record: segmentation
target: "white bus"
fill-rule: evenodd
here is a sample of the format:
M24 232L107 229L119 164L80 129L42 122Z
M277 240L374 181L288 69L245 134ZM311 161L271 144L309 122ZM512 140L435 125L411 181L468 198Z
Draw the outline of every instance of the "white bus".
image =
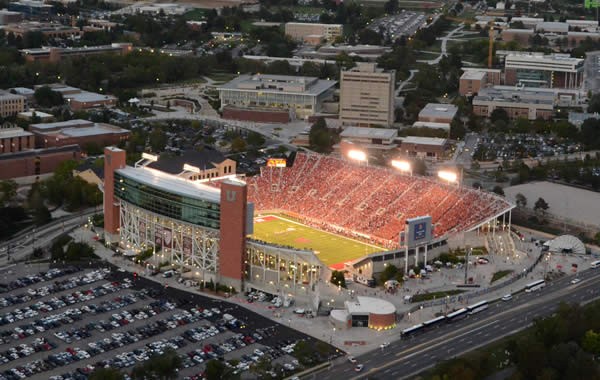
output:
M595 268L593 269L600 267L600 260L598 261L594 261L590 264L591 268Z
M482 301L467 307L468 314L471 315L477 313L486 309L489 307L488 301Z
M545 280L541 279L543 280L538 280L529 284L528 283L525 287L525 292L529 293L530 292L536 291L542 289L545 285Z

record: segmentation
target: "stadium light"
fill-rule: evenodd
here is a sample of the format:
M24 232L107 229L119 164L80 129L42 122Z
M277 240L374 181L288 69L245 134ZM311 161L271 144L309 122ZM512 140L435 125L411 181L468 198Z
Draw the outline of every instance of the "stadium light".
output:
M411 165L408 161L396 160L392 160L391 163L392 167L393 167L403 172L410 172L412 175L412 170Z
M454 183L458 183L458 176L455 172L442 170L438 172L438 177L443 180Z
M348 158L359 161L367 161L367 156L365 152L364 151L356 150L351 150L349 151L348 152Z

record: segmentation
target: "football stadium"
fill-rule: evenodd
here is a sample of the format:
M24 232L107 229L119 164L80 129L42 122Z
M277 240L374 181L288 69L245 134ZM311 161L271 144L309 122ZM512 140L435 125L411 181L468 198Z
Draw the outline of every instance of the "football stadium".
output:
M125 164L125 152L115 148L106 148L105 153L104 210L106 241L119 245L126 254L134 256L142 251L152 250L152 257L145 263L154 267L177 269L183 276L205 281L213 281L240 289L256 288L275 293L315 290L316 283L329 277L329 269L342 269L357 277L372 278L389 263L415 265L433 258L446 249L447 239L479 228L496 229L498 219L504 228L514 206L503 198L487 192L459 186L450 174L440 178L413 176L402 170L403 165L386 168L355 160L304 152L293 155L285 163L261 168L260 175L242 179L233 174L219 178L197 179L202 170L183 162L180 174L167 173L147 164L163 158L146 154L134 167Z

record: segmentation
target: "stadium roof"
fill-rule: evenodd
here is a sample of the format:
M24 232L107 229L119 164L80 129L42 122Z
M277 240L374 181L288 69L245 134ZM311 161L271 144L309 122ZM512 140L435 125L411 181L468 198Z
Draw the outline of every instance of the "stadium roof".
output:
M396 129L377 128L355 127L348 127L339 135L343 138L371 138L392 139L396 137L398 133Z
M182 172L184 164L188 164L196 167L202 170L211 169L215 168L214 163L218 164L223 162L226 158L223 154L215 150L205 149L201 151L189 150L184 151L181 155L173 156L164 154L159 156L159 160L148 165L148 167L172 174L178 174Z
M162 190L171 193L177 194L188 197L212 202L216 203L220 203L220 189L199 183L191 181L165 173L161 171L148 168L136 168L127 166L124 168L116 170L119 174L137 181Z
M368 297L358 296L355 301L346 301L345 305L347 309L350 314L392 314L396 312L396 308L393 304L388 301L372 297Z

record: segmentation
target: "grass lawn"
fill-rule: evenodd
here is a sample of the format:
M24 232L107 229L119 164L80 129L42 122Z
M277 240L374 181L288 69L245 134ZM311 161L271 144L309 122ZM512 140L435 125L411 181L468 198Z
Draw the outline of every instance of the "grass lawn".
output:
M503 270L494 273L491 280L491 283L493 283L498 280L512 273L514 271L512 270Z
M448 296L452 296L466 292L463 290L449 290L447 291L443 291L427 293L417 294L413 296L411 301L414 302L419 302L442 298Z
M236 75L231 73L221 72L214 72L209 75L206 76L216 82L216 84L222 84L230 81L236 77Z
M325 265L333 266L337 269L341 269L340 265L347 261L359 258L369 253L382 251L382 248L306 226L288 219L282 216L272 215L268 215L255 218L253 238L277 244L290 246L300 249L311 249Z

